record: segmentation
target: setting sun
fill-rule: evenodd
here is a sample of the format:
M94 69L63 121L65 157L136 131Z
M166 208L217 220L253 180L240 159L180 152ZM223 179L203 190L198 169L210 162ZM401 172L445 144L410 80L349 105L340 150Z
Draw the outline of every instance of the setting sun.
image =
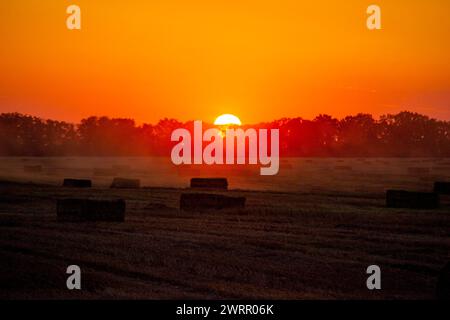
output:
M230 114L224 114L218 117L217 117L214 123L216 125L236 125L240 126L242 124L239 118L234 115Z

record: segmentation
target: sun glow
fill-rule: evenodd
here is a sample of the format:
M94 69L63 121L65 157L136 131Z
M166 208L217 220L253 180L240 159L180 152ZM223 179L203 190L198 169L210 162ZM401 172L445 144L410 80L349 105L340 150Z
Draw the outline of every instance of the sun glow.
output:
M224 114L218 117L217 117L214 123L216 125L223 126L234 125L241 126L242 123L241 122L239 118L234 115L230 114Z

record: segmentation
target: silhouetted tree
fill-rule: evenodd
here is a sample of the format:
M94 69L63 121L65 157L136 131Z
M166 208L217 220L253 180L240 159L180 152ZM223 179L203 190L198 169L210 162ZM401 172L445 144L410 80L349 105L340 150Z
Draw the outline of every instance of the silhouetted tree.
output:
M284 118L270 122L244 126L244 128L278 128L280 132L280 152L282 156L404 156L450 157L450 122L436 120L420 114L405 111L394 115L382 115L378 121L368 114L360 114L346 117L340 121L328 115L320 115L311 121L300 118ZM145 155L168 156L174 143L170 140L173 129L186 128L192 132L193 121L183 123L173 119L162 119L156 125L144 124L137 126L134 120L103 117L91 117L84 119L78 125L52 120L43 120L32 116L15 113L5 113L0 115L0 156L52 156L75 155L104 156L138 156ZM213 125L204 124L205 129Z
M344 156L369 156L374 155L379 151L378 146L379 142L377 133L378 129L378 125L371 115L367 114L359 114L355 116L347 116L337 124L339 140L339 153Z

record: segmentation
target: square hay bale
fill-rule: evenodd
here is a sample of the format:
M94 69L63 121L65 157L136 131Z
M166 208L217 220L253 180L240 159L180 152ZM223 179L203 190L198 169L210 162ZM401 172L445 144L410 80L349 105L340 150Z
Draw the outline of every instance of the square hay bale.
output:
M439 300L450 300L450 263L449 261L440 272L439 274L437 283L436 288L436 298Z
M450 195L450 182L435 182L434 185L434 192L438 194Z
M426 175L430 173L430 168L424 167L408 167L407 170L408 174L415 175Z
M117 175L117 170L116 170L112 168L94 168L93 173L94 176L113 176Z
M434 209L439 208L440 203L439 199L439 195L436 193L416 192L412 192L400 190L388 190L386 193L386 203L387 207L392 208L400 208L423 209Z
M245 208L246 197L233 197L222 195L217 194L195 193L183 193L180 198L180 209L186 211L205 210L218 209Z
M192 178L190 182L190 187L193 188L214 189L227 190L228 188L228 182L226 178Z
M80 199L61 199L57 201L57 213L58 221L83 222L101 221L112 222L123 222L125 219L125 210L126 206L124 200L102 200Z
M66 178L65 180L64 178L63 185L64 187L81 188L91 188L92 186L92 182L91 180L83 179L72 179Z
M43 169L41 165L28 165L24 166L24 172L29 173L40 173L44 170Z
M114 178L112 184L111 183L111 188L128 189L136 189L140 188L140 184L141 184L139 179L134 179L118 178Z

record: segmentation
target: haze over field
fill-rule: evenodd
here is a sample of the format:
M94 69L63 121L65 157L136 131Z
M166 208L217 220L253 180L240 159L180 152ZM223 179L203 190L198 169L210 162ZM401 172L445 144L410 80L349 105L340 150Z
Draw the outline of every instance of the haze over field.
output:
M450 159L292 159L282 164L281 175L267 179L244 170L235 175L228 172L230 190L211 192L246 198L246 208L222 210L211 209L191 212L180 210L180 194L198 192L186 189L191 177L210 173L197 171L172 171L158 158L86 158L3 158L0 167L0 281L7 290L0 290L0 298L7 299L323 299L434 299L436 292L437 277L448 260L450 249L449 200L442 200L442 208L423 210L386 208L384 189L389 188L430 191L435 179L449 179ZM55 201L69 198L98 199L126 199L126 217L123 223L99 222L70 223L57 221ZM109 189L113 176L93 176L93 167L110 168L117 167L117 175L142 178L143 189ZM66 290L66 270L68 264L81 265L83 290ZM374 264L382 267L382 290L366 290L367 267ZM94 187L87 189L61 187L62 177L93 178ZM24 165L43 165L42 173L23 173ZM409 167L428 168L410 172ZM436 170L447 166L445 171Z
M101 188L110 187L113 177L122 177L140 179L143 187L156 187L187 188L192 177L228 177L231 189L278 191L294 193L315 192L324 193L344 192L356 194L383 194L386 189L431 190L435 181L450 181L450 159L416 158L401 159L397 158L297 158L281 159L279 173L275 176L260 176L259 165L212 166L204 165L200 166L172 165L170 158L164 157L50 157L26 158L8 157L1 158L0 171L0 180L42 184L61 185L64 178L92 179L94 186ZM24 171L24 166L42 166L42 172L32 173ZM409 168L422 168L427 172L417 173L410 173ZM98 169L106 169L107 174L97 175Z

